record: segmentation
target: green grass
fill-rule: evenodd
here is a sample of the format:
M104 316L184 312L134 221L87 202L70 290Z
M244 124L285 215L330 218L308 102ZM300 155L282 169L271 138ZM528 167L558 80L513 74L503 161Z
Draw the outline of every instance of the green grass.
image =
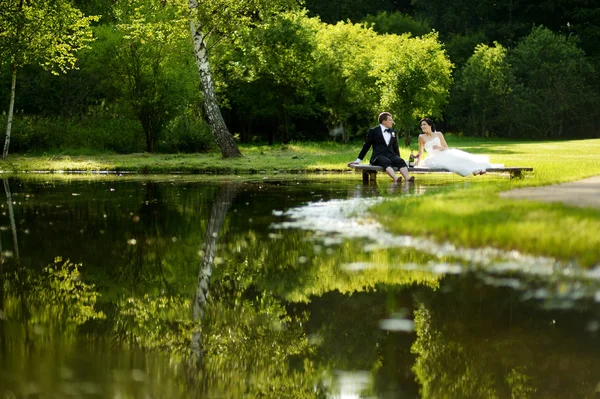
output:
M600 175L600 139L570 141L512 143L500 142L482 142L479 146L474 143L460 147L473 152L488 153L493 163L503 163L507 166L532 166L535 172L522 180L500 180L487 177L476 184L449 193L400 198L381 204L373 209L381 222L393 233L427 236L440 241L449 241L458 245L470 247L490 246L507 250L517 250L526 254L551 256L564 261L574 261L584 266L592 266L600 263L600 209L584 209L568 205L499 198L499 192L519 187L549 185Z
M477 183L447 193L427 194L415 197L401 195L378 206L373 210L381 222L392 232L427 236L442 241L449 241L462 246L474 247L489 246L530 254L551 256L566 261L574 261L585 266L600 265L600 210L579 208L571 206L500 198L499 192L519 187L548 185L576 180L600 174L600 139L561 141L522 142L469 138L447 135L448 145L476 153L489 154L493 163L503 163L507 166L530 166L535 170L523 179L498 179L489 175L467 178ZM70 155L60 154L31 156L25 155L11 155L8 160L0 163L2 172L27 171L128 171L150 173L198 173L227 174L339 172L348 171L346 163L355 159L362 143L355 143L346 145L333 143L293 143L284 145L240 145L243 158L223 159L218 153L198 154L136 154L126 155L104 154ZM418 175L418 180L431 181L448 179L447 175ZM380 184L388 184L388 178L380 173ZM359 175L349 174L346 178L360 180ZM403 148L400 153L406 158L409 149Z
M148 173L205 173L238 174L268 172L291 173L325 171L347 171L346 163L355 159L358 150L356 145L342 145L331 143L301 143L303 144L239 146L244 157L224 160L219 153L185 154L151 154L145 153L122 155L112 153L76 155L63 153L27 155L10 155L6 161L0 162L0 170L4 172L59 171L129 171Z
M326 171L334 172L347 171L346 163L355 159L363 143L344 144L307 142L268 146L264 145L239 145L244 157L232 159L223 159L219 153L179 154L153 154L143 153L123 155L111 153L77 153L73 150L61 153L26 155L11 154L6 161L0 161L0 171L7 172L38 171L126 171L148 173L201 173L248 174L262 172L296 173ZM533 178L520 182L525 185L540 185L572 180L598 174L597 151L600 147L600 139L552 142L520 142L465 138L448 135L447 140L450 145L475 153L489 154L493 163L504 163L508 166L533 166L536 170ZM406 158L409 149L403 148L400 153Z

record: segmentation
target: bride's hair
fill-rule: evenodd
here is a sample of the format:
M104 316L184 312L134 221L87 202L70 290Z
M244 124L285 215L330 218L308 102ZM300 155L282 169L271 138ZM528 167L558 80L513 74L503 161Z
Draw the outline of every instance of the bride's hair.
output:
M429 125L431 126L432 132L435 132L436 130L434 122L433 123L432 119L426 117L421 119L420 118L419 125L424 121Z

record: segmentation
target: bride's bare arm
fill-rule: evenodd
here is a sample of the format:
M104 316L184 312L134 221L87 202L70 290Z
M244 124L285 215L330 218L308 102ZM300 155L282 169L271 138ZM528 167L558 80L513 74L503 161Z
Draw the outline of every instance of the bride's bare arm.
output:
M415 166L418 166L421 161L422 156L423 154L424 144L424 140L421 134L420 136L419 134L418 141L419 146L418 153L416 156L416 161Z
M440 139L441 146L437 146L438 147L437 149L443 151L449 148L442 133L440 132L436 132L436 136ZM434 149L436 149L435 146L434 145Z

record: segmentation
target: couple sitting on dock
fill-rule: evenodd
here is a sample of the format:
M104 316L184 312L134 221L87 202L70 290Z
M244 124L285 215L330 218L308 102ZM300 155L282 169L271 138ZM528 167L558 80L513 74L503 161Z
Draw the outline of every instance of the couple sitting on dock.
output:
M419 121L422 132L418 139L419 145L419 151L416 157L418 166L434 169L444 169L458 174L464 177L470 174L479 175L486 173L487 169L496 166L491 164L487 156L471 154L457 149L449 149L442 133L435 131L435 126L432 120L428 118L424 118ZM396 184L404 178L406 183L414 181L414 177L409 177L407 164L400 156L397 136L393 126L394 122L392 116L389 112L382 112L378 118L380 125L370 129L363 146L356 160L347 164L351 167L358 166L372 146L373 149L370 161L371 165L381 166ZM422 162L423 148L429 156ZM396 175L394 167L398 169L402 177Z

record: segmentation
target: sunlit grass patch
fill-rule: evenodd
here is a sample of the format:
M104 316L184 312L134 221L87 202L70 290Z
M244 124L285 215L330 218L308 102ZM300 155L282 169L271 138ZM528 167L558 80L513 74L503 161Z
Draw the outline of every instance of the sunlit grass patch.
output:
M508 250L517 250L527 254L544 255L567 261L574 260L585 266L591 266L600 262L600 217L600 210L575 208L559 204L540 203L524 200L510 200L498 198L497 192L499 187L493 183L472 189L458 190L452 193L419 197L401 198L375 206L374 211L386 228L395 233L428 236L440 241L449 241L458 245L468 247L479 247L488 246Z

